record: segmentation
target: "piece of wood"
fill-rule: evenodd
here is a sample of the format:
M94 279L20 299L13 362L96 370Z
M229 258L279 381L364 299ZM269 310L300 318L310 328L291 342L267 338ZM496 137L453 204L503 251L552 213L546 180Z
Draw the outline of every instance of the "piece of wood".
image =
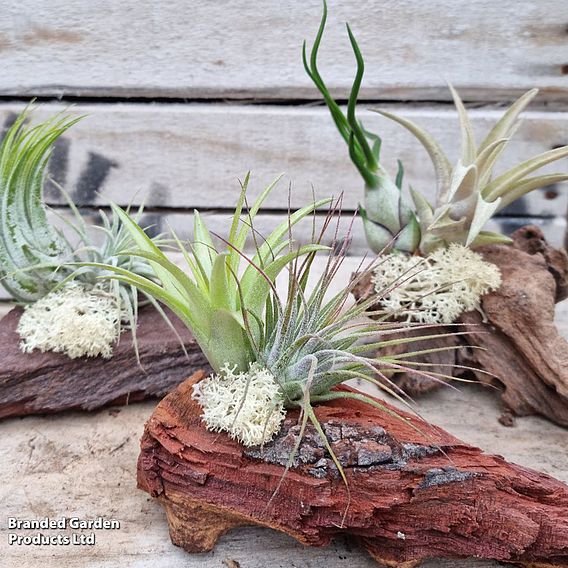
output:
M528 226L518 230L512 235L513 245L495 245L478 248L484 259L500 267L503 282L498 290L485 295L481 302L482 313L470 312L462 315L459 320L467 334L459 338L459 342L454 338L423 342L405 346L409 351L462 344L462 349L445 353L421 356L419 360L437 365L458 365L452 370L455 376L475 377L483 383L496 386L505 410L500 420L507 425L512 425L516 416L539 414L563 426L568 427L568 343L554 324L555 304L568 296L568 258L565 251L551 247L537 226ZM413 374L406 373L394 378L408 393L414 395L440 388L441 383ZM373 295L373 285L369 278L360 284L354 292L357 299L362 300ZM470 366L480 372L461 371L459 365ZM432 369L447 374L448 368L441 366ZM451 332L453 328L442 328L441 331Z
M94 5L87 0L57 0L39 4L31 0L11 1L0 14L0 36L4 71L0 95L11 95L227 98L315 98L315 89L303 71L301 60L302 40L313 41L320 21L322 2L265 2L260 7L243 0L232 2L207 2L190 6L182 0L154 5L131 0ZM539 84L546 99L566 101L568 90L566 82L566 30L568 7L557 0L523 1L512 0L469 2L465 0L433 0L421 3L410 0L393 3L330 2L328 29L321 50L321 70L326 81L333 91L346 99L351 85L355 65L344 24L349 21L365 56L367 70L361 96L372 99L449 99L446 80L462 88L465 98L483 100L505 98ZM137 33L123 32L135 28Z
M71 412L48 416L33 416L7 419L0 422L0 479L0 508L5 519L0 523L0 555L3 565L10 567L43 568L79 567L108 568L109 563L135 568L221 568L222 559L235 559L245 568L372 568L376 565L366 552L349 539L339 538L330 546L321 548L305 547L286 535L259 527L245 527L228 532L210 553L190 555L172 544L168 536L167 520L159 503L141 491L136 491L136 465L144 423L155 409L156 401L145 401L124 407L105 409L93 412ZM507 430L496 421L500 411L496 396L478 384L459 384L457 389L442 389L420 399L418 409L421 415L469 443L525 466L534 468L568 482L568 438L566 430L538 417L528 417L518 423L514 431ZM58 518L66 516L115 518L121 522L121 530L97 531L95 547L8 546L8 517L27 519L42 518L47 515ZM472 559L427 561L421 568L500 568L497 562ZM339 282L348 283L347 271ZM54 535L59 531L45 531Z
M186 377L188 369L208 368L207 361L186 327L170 311L169 316L184 343L188 356L184 355L177 337L153 308L149 306L141 309L139 314L137 334L140 362L138 366L132 342L131 331L123 332L110 360L101 357L72 359L64 355L51 352L42 353L38 351L28 354L22 353L19 346L20 339L16 330L21 312L21 308L15 308L0 321L0 358L2 365L0 372L0 418L33 414L48 414L67 410L78 409L91 411L104 406L126 404L148 398L161 397L172 389Z
M348 534L361 543L378 562L391 566L410 568L431 557L460 558L471 556L543 567L568 567L568 486L544 474L507 463L503 458L486 454L413 415L397 411L385 403L384 411L358 401L337 401L316 406L316 414L347 477L348 491L316 430L309 425L291 469L280 484L299 432L298 411L289 411L282 428L273 441L263 447L247 448L223 434L207 432L201 420L201 408L191 397L193 387L205 374L199 371L161 401L145 427L138 464L138 485L164 505L173 543L192 553L211 550L221 535L233 528L254 523L281 531L310 546L325 546L338 534Z
M495 376L496 380L481 373L475 373L479 381L503 385L502 399L505 409L503 420L508 420L508 414L519 416L538 413L568 428L568 343L560 334L553 322L556 302L563 300L568 294L568 259L564 251L554 249L547 244L537 227L526 227L514 233L514 247L498 246L482 248L482 253L486 260L500 266L503 282L499 290L486 295L482 301L482 308L490 327L491 333L477 333L477 327L467 339L468 344L483 346L485 350L464 350L458 356L459 362L483 369ZM469 313L461 317L464 323L482 323L480 314Z
M86 118L63 135L56 145L49 174L64 187L78 205L108 205L111 200L121 205L145 203L149 208L158 208L162 213L192 212L193 208L232 211L240 189L237 179L252 171L249 193L250 202L283 171L287 174L266 201L264 210L271 213L288 210L288 188L291 183L291 206L298 209L313 199L344 193L343 209L354 212L363 198L363 182L348 156L347 148L337 131L326 108L303 106L255 106L208 104L98 104L78 104L70 110L77 115L88 114ZM381 162L395 176L399 157L405 166L405 187L410 184L433 201L435 194L434 169L423 147L402 127L362 108L359 116L366 126L383 137ZM568 143L568 112L528 111L518 131L499 163L496 174L539 153ZM457 114L449 105L418 107L386 104L389 109L415 121L430 131L446 151L453 164L459 157L459 131ZM506 214L521 217L549 217L564 220L568 202L568 183L533 192L508 208ZM503 108L483 107L470 110L472 122L479 142L503 112ZM24 104L0 104L0 121L7 124L24 108ZM36 112L36 120L44 119L68 107L61 104L41 104ZM48 186L46 196L48 203L66 203L58 191ZM566 171L565 161L549 167L553 171Z

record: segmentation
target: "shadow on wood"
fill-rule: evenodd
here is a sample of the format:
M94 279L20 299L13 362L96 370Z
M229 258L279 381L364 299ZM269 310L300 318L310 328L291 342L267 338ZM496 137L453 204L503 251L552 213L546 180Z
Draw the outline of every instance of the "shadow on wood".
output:
M208 368L208 363L194 339L183 324L171 312L167 312L187 350L189 359L184 355L179 340L157 312L151 306L140 309L137 335L141 366L137 364L130 331L123 333L111 359L105 359L101 357L72 359L63 354L34 352L30 354L23 354L19 347L20 338L16 330L21 312L20 308L13 309L0 322L0 418L33 414L41 414L78 409L91 411L107 405L124 404L152 397L161 397L174 388L193 370Z
M503 282L499 289L484 296L482 300L482 310L486 320L477 312L464 313L458 321L466 325L460 330L469 332L464 336L402 346L408 351L462 344L462 349L419 356L415 359L435 365L428 370L448 374L449 365L465 365L480 369L475 375L480 382L498 387L504 406L504 412L500 420L505 425L513 425L515 416L541 415L560 425L568 427L568 343L559 333L554 323L555 304L568 296L568 259L565 252L554 248L547 244L540 229L535 226L526 226L513 233L513 245L492 245L477 249L485 259L500 267ZM421 394L439 387L441 383L411 374L403 374L395 377L397 384L411 395ZM358 285L354 293L358 301L367 298L373 293L373 284L370 277ZM459 368L454 368L454 376L464 376ZM446 331L456 331L455 327Z
M393 566L410 568L431 557L460 558L472 556L541 567L568 566L568 486L546 475L513 464L468 445L439 428L387 405L384 412L358 401L337 401L316 407L316 412L334 451L345 469L349 484L348 491L315 429L309 427L291 469L277 491L299 431L297 412L289 412L279 435L263 448L247 448L223 435L206 431L200 419L201 407L191 399L192 387L205 375L199 371L162 400L145 426L138 466L138 486L160 500L166 511L172 542L190 552L211 551L220 535L234 527L253 523L285 532L308 546L325 546L339 533L355 536L377 561Z

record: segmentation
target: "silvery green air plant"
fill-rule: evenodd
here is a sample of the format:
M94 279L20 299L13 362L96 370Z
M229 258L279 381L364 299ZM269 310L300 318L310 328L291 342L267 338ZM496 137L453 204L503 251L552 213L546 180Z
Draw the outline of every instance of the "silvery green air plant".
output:
M307 244L295 246L292 231L294 226L320 207L330 206L324 225L324 230L339 211L327 200L315 202L289 214L270 234L263 237L254 228L254 220L274 184L267 187L245 212L248 175L244 182L226 238L212 234L200 214L195 212L193 243L177 242L186 264L185 269L174 264L149 238L127 213L115 207L115 212L130 232L137 248L122 253L147 260L154 271L155 282L121 267L99 266L120 282L137 287L172 309L191 331L211 365L214 373L194 386L194 396L201 406L203 422L208 429L225 432L245 445L261 445L269 442L279 430L287 410L299 407L301 427L298 444L309 420L321 435L339 470L344 473L330 448L312 406L332 399L353 398L381 408L380 402L362 393L336 389L345 381L356 379L370 383L402 399L405 395L388 378L390 372L412 368L415 373L433 377L412 360L412 353L404 352L397 355L382 355L382 348L388 345L408 343L417 339L406 337L407 326L385 320L386 316L373 320L361 316L370 315L379 295L354 306L348 299L357 279L342 287L335 279L346 251L322 245L323 232ZM431 330L422 339L447 336L432 326L419 324L418 329ZM286 292L279 291L275 283L280 273L288 284ZM319 274L313 270L318 257L325 269ZM253 252L246 253L247 240L253 240ZM383 338L388 331L390 339Z
M0 147L0 282L13 299L25 308L18 326L24 353L34 350L64 352L70 357L95 356L110 357L122 330L127 327L133 330L133 339L136 352L135 332L139 297L136 289L117 282L100 282L101 269L80 265L85 261L127 267L135 273L151 277L153 273L145 260L119 256L118 252L131 246L131 237L116 217L112 220L101 210L102 226L88 227L72 201L61 187L62 194L67 198L72 216L61 216L61 221L67 225L69 238L60 230L51 225L43 196L47 165L55 143L65 132L80 120L61 113L35 125L28 124L33 110L29 106L17 118L6 134ZM99 239L90 233L99 233Z

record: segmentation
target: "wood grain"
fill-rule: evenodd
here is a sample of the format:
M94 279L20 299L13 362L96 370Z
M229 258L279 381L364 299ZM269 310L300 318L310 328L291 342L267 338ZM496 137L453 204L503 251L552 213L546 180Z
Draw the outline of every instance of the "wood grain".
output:
M508 561L530 568L568 568L568 486L551 477L506 462L502 457L487 454L413 415L396 410L380 399L381 410L357 400L328 401L313 408L330 449L311 423L300 439L299 410L289 410L278 434L263 447L246 448L225 434L207 431L201 420L202 407L190 397L195 385L207 375L200 370L161 400L145 427L137 469L138 486L160 502L165 508L172 542L191 553L212 551L220 536L235 527L253 524L282 531L310 546L327 546L337 534L348 535L365 548L378 563L398 568L416 568L425 560L438 556L457 559L471 557ZM345 485L331 458L343 465Z
M183 0L160 3L140 3L135 0L91 2L87 0L53 0L47 3L10 0L0 14L0 36L3 66L1 95L184 97L201 98L316 98L315 90L302 70L300 52L303 39L313 39L320 21L321 0L250 3L243 0L186 4ZM389 0L385 2L330 2L329 25L322 49L321 67L332 90L345 98L353 78L354 62L343 23L349 20L365 55L368 69L362 95L371 99L449 99L446 81L454 83L468 99L491 100L509 97L536 85L543 88L544 97L553 100L566 100L568 93L564 67L568 62L566 27L568 20L568 5L554 0L509 0L493 1L435 0L420 3L413 0Z
M266 202L268 209L287 210L289 183L292 208L302 206L313 198L344 194L344 208L354 211L362 198L362 180L349 159L347 149L325 108L205 104L78 104L69 110L75 114L88 114L87 118L65 134L56 147L50 168L51 175L70 193L77 204L102 205L112 200L123 205L145 201L146 205L164 208L232 208L239 191L238 179L251 170L250 200L281 172L287 174ZM360 115L366 126L383 136L382 164L395 175L397 157L405 164L406 181L433 200L435 192L434 170L425 150L403 127L365 110ZM568 144L568 112L528 111L520 129L503 156L498 172L549 148ZM410 118L431 131L445 149L453 163L459 158L459 133L456 113L447 105L419 107L390 105L390 109ZM566 185L535 191L505 211L516 216L564 216L568 205L568 192ZM493 106L471 110L472 121L479 140L504 111ZM24 108L24 104L0 104L0 122L7 124ZM60 104L43 104L36 111L37 120L69 107ZM47 193L49 203L63 203L59 192L52 187ZM566 160L555 165L555 171L565 171L568 164Z

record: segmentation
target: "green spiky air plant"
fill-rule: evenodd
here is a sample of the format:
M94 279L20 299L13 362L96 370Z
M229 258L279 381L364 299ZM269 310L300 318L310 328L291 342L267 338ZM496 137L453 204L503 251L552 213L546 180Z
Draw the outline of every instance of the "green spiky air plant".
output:
M101 270L76 264L85 261L123 266L136 273L151 277L152 271L144 260L121 256L116 253L132 245L130 234L116 219L111 220L101 211L103 226L95 228L102 233L102 244L94 244L89 229L72 202L68 200L75 217L73 221L65 220L78 241L75 245L50 224L43 198L46 167L54 144L58 138L81 119L59 114L33 127L27 124L32 110L28 107L8 130L0 147L0 282L16 302L25 306L18 328L22 341L22 349L27 352L35 349L63 352L72 357L101 355L111 357L113 345L125 326L135 330L138 306L138 293L136 289L115 282L103 284L96 278L101 275Z
M26 128L25 123L30 111L24 111L7 132L0 147L0 272L2 285L15 300L24 303L37 301L43 297L68 275L69 271L61 267L61 258L71 258L73 251L69 244L48 222L46 209L42 200L45 169L53 143L69 128L79 120L59 115L33 128Z
M203 409L202 418L210 430L225 431L248 447L269 441L279 429L287 409L300 407L303 428L309 419L326 440L311 405L336 398L355 398L373 405L381 405L363 394L335 390L336 386L350 379L361 379L378 385L396 396L400 395L384 373L409 367L402 363L412 356L407 353L392 356L369 355L385 346L416 340L403 336L387 340L380 337L380 333L405 333L407 326L362 318L377 298L357 305L348 304L349 295L357 280L342 289L333 290L334 279L344 256L344 248L337 256L330 247L321 246L322 234L309 244L295 248L292 239L292 228L316 209L331 202L326 200L311 204L293 213L263 240L254 229L254 217L273 186L269 186L248 210L244 211L247 176L232 220L228 238L217 249L214 238L196 211L194 242L188 246L178 243L187 263L186 272L172 263L125 212L114 208L136 242L138 248L127 253L147 260L155 271L156 283L118 267L107 267L119 281L135 286L171 308L189 328L212 366L214 373L194 386L194 395ZM329 254L322 276L315 277L313 271L315 256ZM287 294L280 295L275 282L281 273L287 274ZM255 248L251 256L242 251L248 234L253 236ZM324 230L337 210L332 206ZM435 332L427 338L444 336Z
M399 161L399 169L394 182L379 163L380 138L364 129L356 117L355 108L364 70L364 60L349 25L347 31L357 63L357 73L351 90L346 117L331 96L317 68L317 56L327 17L325 0L323 15L308 63L305 42L303 48L303 60L306 71L323 96L339 132L348 144L350 157L365 181L365 203L361 213L369 246L376 253L386 252L390 248L409 253L427 254L439 247L446 247L452 243L473 247L485 244L511 241L501 234L484 231L483 227L493 215L530 191L568 179L565 173L529 176L541 167L568 156L568 146L547 151L524 162L493 178L494 166L519 125L518 116L538 93L535 88L518 99L495 125L480 145L476 146L471 125L464 106L456 91L450 87L460 120L462 143L462 155L456 166L452 167L439 144L424 130L409 120L381 110L376 111L402 125L415 135L428 152L434 165L437 181L437 199L434 206L418 191L410 190L415 209L410 208L401 195L403 169Z

